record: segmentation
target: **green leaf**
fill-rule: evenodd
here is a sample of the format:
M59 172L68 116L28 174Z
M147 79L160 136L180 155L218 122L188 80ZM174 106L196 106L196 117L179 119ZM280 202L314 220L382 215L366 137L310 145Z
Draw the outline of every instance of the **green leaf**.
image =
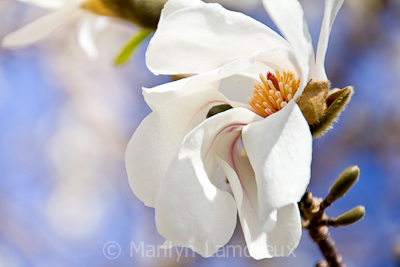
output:
M123 45L120 50L117 54L113 61L115 65L119 65L123 64L128 61L128 60L135 50L138 45L148 36L152 33L151 31L143 29L141 29L134 33Z

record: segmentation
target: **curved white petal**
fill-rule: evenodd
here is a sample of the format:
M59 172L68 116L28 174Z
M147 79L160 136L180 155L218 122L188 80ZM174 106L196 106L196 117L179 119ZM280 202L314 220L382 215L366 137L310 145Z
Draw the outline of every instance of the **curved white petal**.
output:
M222 66L239 58L245 58L258 51L266 49L269 50L277 47L281 47L291 49L290 45L283 38L266 26L259 22L241 13L229 11L223 8L218 4L207 4L203 3L192 7L180 9L172 13L164 19L160 21L156 32L150 42L146 55L146 61L149 68L153 73L160 74L199 73L222 67Z
M256 7L260 4L260 0L215 0L205 0L205 2L215 2L220 4L227 8L237 10L239 11L248 10L254 9Z
M334 21L338 12L344 1L345 0L325 0L325 10L322 24L317 48L315 69L313 77L317 79L327 81L328 79L326 75L324 64L325 62L325 57L328 45L330 32Z
M45 37L52 32L64 24L75 18L76 18L85 14L84 11L79 9L79 4L74 3L68 5L45 16L31 23L8 35L4 38L2 42L2 46L6 48L15 48L28 45L33 43Z
M258 188L258 194L261 224L263 230L267 231L275 225L271 221L270 215L275 210L283 207L291 203L298 202L304 194L310 179L310 169L312 154L312 138L308 124L297 105L294 101L290 101L286 107L261 121L250 124L243 128L243 143L252 166L255 171Z
M300 240L301 234L301 222L297 203L291 204L280 209L274 214L275 218L274 225L277 225L269 232L263 231L260 224L259 213L257 185L254 172L247 156L240 152L237 145L237 141L240 136L240 132L233 132L225 135L223 140L219 143L215 153L220 157L217 158L220 164L227 176L235 198L242 228L250 255L255 259L269 258L279 256L286 256L290 254L294 248L296 248Z
M300 213L297 202L295 202L281 208L277 212L277 221L276 226L273 231L269 232L267 236L267 240L269 248L272 257L283 256L289 256L298 245L300 241L302 233L302 227Z
M225 96L230 100L238 102L249 105L247 98L251 95L253 86L259 79L253 77L244 73L238 73L240 74L233 75L223 79L220 81L219 90Z
M215 152L219 163L227 176L230 185L237 205L240 221L249 252L252 257L256 259L260 259L270 257L267 247L266 233L261 231L259 215L258 195L256 182L254 172L246 155L241 155L237 147L238 138L240 138L241 132L237 131L225 135L224 138L218 145Z
M167 102L177 98L191 94L194 92L199 92L210 89L214 89L217 90L219 85L220 80L235 74L252 66L252 63L244 59L238 59L220 68L188 78L165 84L149 89L143 89L143 95L148 105L154 110L159 106Z
M83 50L88 56L88 57L92 59L97 58L98 54L98 51L96 47L95 42L96 37L101 31L105 29L109 22L108 18L100 16L90 16L87 18L83 19L78 27L77 36L77 40L79 44Z
M56 9L62 7L66 2L71 0L20 0L18 1L25 2L31 4L36 5L40 7L51 9Z
M165 84L149 89L144 88L143 93L146 101L153 110L158 106L168 101L191 93L197 91L207 90L212 88L217 89L229 99L232 106L239 106L248 105L248 98L251 94L255 82L259 81L259 74L267 75L268 71L272 72L276 69L281 70L289 70L295 74L295 76L301 80L300 87L295 96L296 97L301 94L307 82L309 68L308 64L300 65L293 51L283 48L277 48L270 50L263 50L255 53L245 59L244 58L233 61L220 68L193 76L188 78Z
M232 236L236 223L237 208L233 197L228 193L217 188L212 182L211 172L206 171L213 162L214 157L212 153L214 145L222 138L223 134L237 129L260 118L260 117L247 109L235 108L216 115L206 120L186 136L178 152L172 161L164 178L159 188L155 206L156 212L156 223L158 232L174 245L181 246L187 246L203 256L208 257L216 253L218 249L226 244Z
M263 0L263 4L269 15L284 36L294 48L295 52L300 59L301 63L309 65L313 68L314 62L314 52L312 42L307 23L305 19L303 10L298 0Z
M168 1L167 1L161 13L160 18L160 22L170 15L171 14L181 9L186 8L192 7L204 4L204 2L200 0L170 0Z
M128 145L125 157L126 167L130 185L136 196L148 206L154 206L158 188L160 183L166 172L171 161L174 157L179 148L179 146L186 135L201 122L205 119L210 108L215 105L223 104L227 102L226 98L221 94L214 90L209 90L172 100L161 106L145 118L134 133Z

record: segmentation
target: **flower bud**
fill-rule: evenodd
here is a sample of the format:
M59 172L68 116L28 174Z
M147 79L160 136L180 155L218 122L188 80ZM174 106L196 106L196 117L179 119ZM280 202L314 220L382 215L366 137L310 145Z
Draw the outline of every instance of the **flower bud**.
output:
M340 215L336 220L335 227L342 226L347 226L352 224L358 221L364 217L365 213L365 207L363 206L359 206L349 211L344 214Z
M317 267L328 267L329 266L326 260L324 260L319 262L318 262L316 266Z
M347 168L339 177L331 188L328 195L327 200L330 203L332 203L346 194L349 189L353 186L358 179L360 172L358 166L354 166Z
M354 93L354 88L350 86L343 89L333 89L328 92L326 99L326 103L328 107L323 115L318 122L310 126L311 131L313 136L313 138L317 138L323 135L327 131L332 128L332 124L337 120L340 114L345 108L351 99L351 98Z
M311 79L308 83L303 92L300 98L296 100L296 101L308 123L310 126L316 124L320 123L321 118L323 117L327 108L326 100L329 88L329 81L322 81Z

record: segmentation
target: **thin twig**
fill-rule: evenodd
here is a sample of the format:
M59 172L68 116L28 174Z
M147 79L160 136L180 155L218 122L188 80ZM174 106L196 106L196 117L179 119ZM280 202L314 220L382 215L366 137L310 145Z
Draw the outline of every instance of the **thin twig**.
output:
M308 231L310 236L314 242L316 242L324 257L326 261L320 261L316 266L342 267L346 267L343 261L342 257L337 250L334 242L330 236L328 226L335 226L335 220L329 219L325 213L325 209L333 203L328 199L322 200L322 199L313 197L311 193L307 190L305 194L299 203L300 211L304 221L303 224Z

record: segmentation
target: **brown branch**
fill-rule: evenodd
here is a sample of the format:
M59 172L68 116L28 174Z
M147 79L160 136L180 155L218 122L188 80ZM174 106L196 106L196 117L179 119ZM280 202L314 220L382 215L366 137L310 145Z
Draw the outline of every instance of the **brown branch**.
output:
M334 242L330 236L328 226L335 226L335 220L329 219L325 213L325 209L333 203L328 199L323 200L319 198L313 197L311 193L307 190L305 194L299 203L300 212L304 220L303 224L305 228L309 231L309 234L313 241L316 242L324 257L326 261L321 261L316 265L319 267L327 266L332 267L346 267L342 259L342 257L337 250Z

